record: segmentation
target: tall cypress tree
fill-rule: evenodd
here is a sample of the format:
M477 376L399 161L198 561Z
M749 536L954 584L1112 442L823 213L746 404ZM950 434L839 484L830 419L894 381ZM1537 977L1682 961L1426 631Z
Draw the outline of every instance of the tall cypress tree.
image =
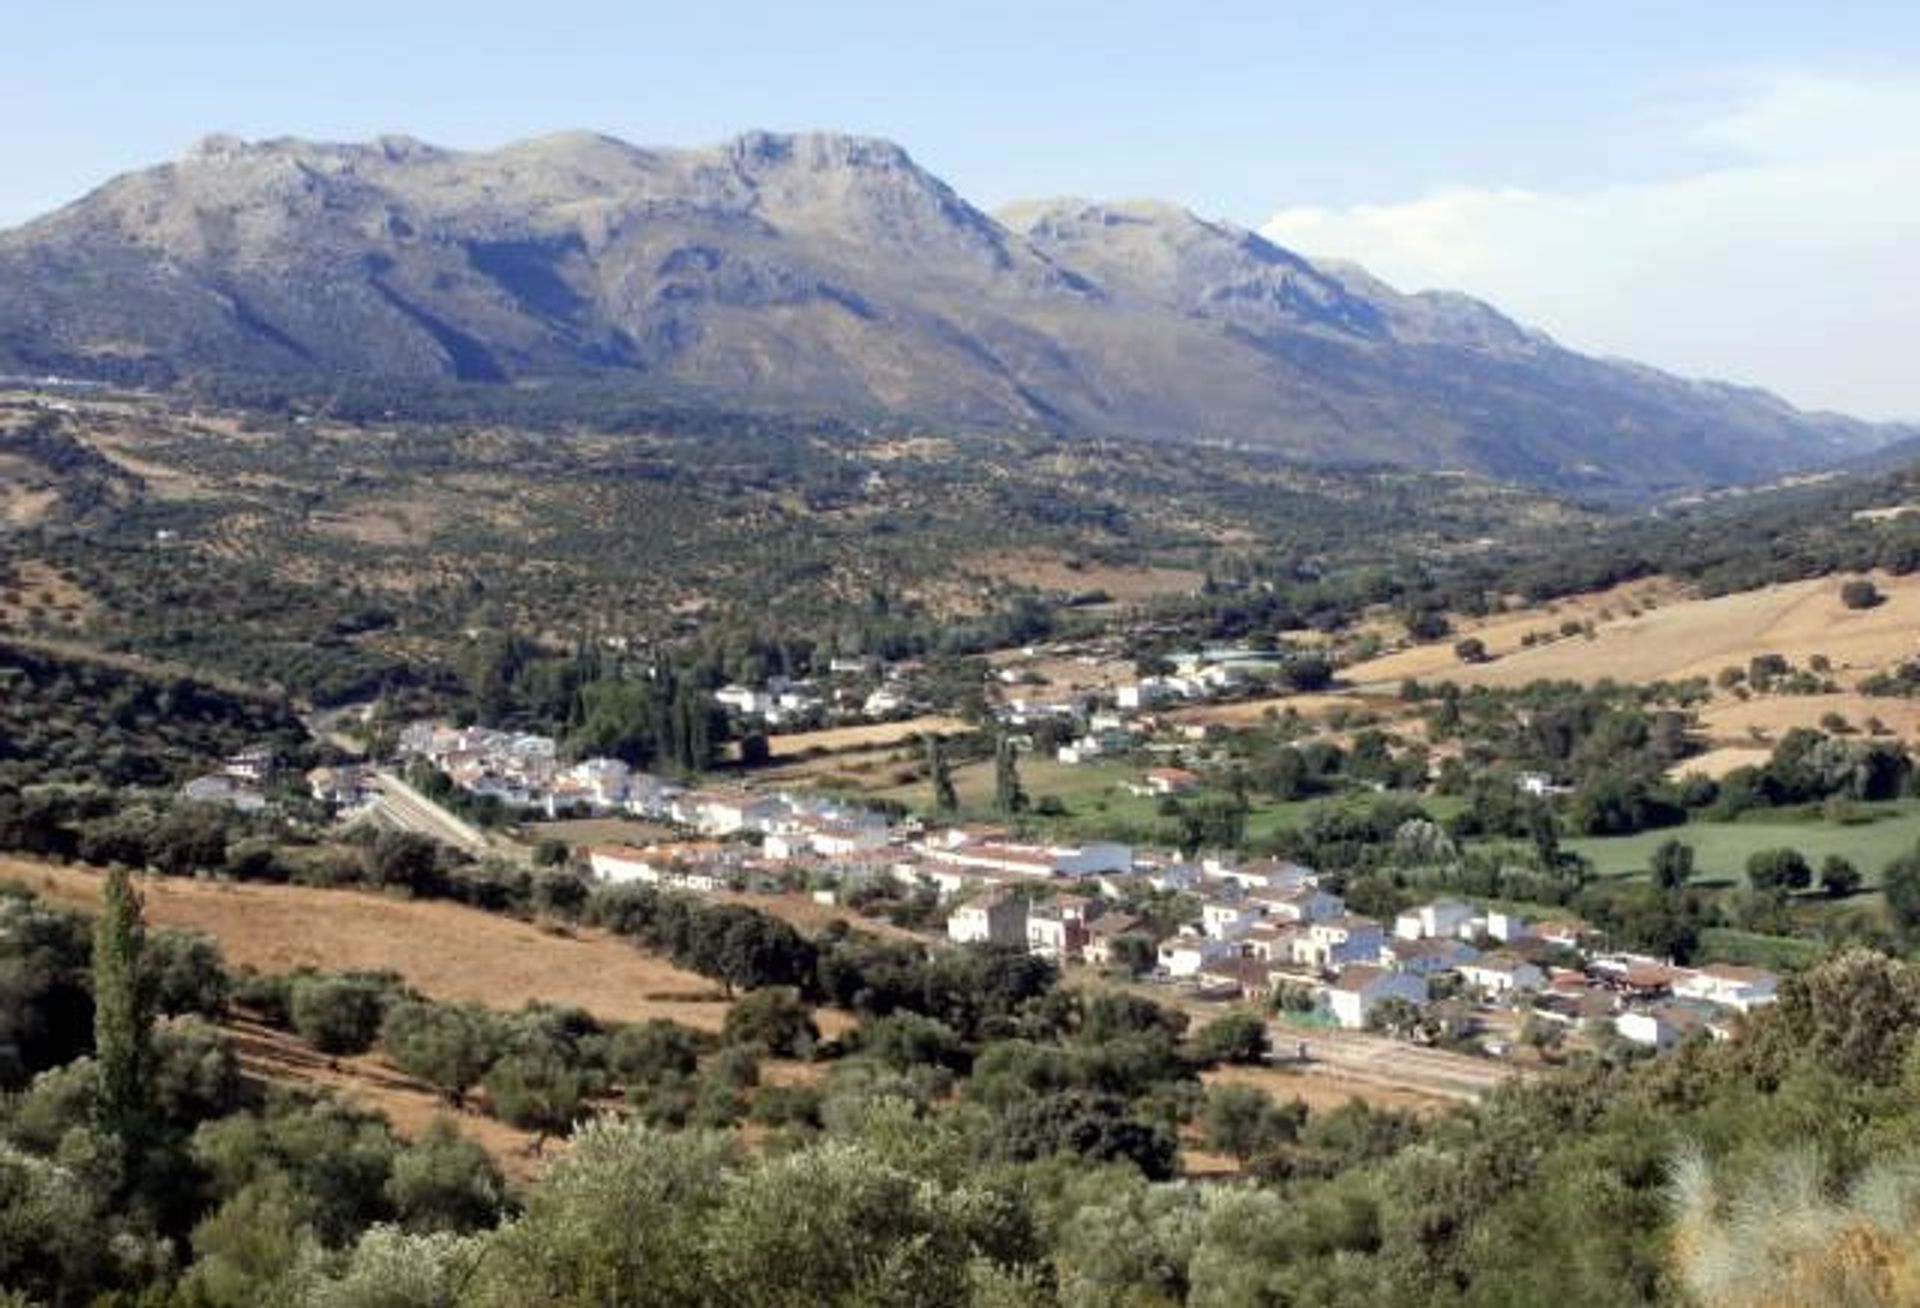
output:
M951 814L958 809L958 797L951 770L942 742L938 736L930 735L926 738L926 745L934 808L941 814Z
M150 1119L150 1078L152 1008L143 969L145 929L141 899L126 869L115 866L107 874L101 915L97 921L92 964L95 1012L95 1054L100 1072L97 1120L101 1129L121 1140L132 1154L138 1152Z
M995 808L1001 815L1011 817L1025 810L1028 800L1019 780L1015 750L1011 739L1003 735L999 740L996 751L995 788Z

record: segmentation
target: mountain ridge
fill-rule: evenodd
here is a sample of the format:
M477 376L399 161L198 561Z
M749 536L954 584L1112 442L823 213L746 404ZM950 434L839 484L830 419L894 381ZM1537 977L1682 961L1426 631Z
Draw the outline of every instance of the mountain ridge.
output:
M1246 444L1309 460L1456 467L1568 489L1641 494L1771 475L1845 459L1914 433L1796 409L1765 391L1676 378L1640 364L1585 358L1460 292L1401 293L1352 264L1310 260L1253 232L1162 201L1046 200L981 211L891 140L838 134L751 132L709 148L653 148L576 130L470 153L393 135L358 144L206 137L180 160L118 176L68 206L0 234L0 368L163 383L204 374L350 374L495 382L584 375L678 384L758 401L966 423Z

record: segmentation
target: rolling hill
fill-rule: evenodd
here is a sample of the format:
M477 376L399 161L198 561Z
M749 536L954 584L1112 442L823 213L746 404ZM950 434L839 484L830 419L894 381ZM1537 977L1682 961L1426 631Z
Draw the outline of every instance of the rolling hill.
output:
M395 136L357 145L209 138L182 160L117 178L72 205L0 236L0 368L154 383L218 374L454 378L482 382L590 376L841 416L887 414L943 423L1247 445L1307 460L1466 470L1581 492L1642 494L1773 475L1858 455L1910 433L1797 410L1765 392L1672 377L1637 365L1584 358L1461 294L1401 294L1353 266L1312 263L1251 233L1162 204L1056 201L1015 206L995 218L973 206L890 142L842 136L753 133L708 150L648 149L577 132L466 154Z

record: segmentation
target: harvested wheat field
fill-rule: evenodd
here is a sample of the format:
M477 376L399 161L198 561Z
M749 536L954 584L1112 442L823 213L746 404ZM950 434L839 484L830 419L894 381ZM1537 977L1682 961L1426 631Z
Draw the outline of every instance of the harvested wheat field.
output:
M1407 708L1395 698L1351 693L1300 693L1202 705L1168 711L1163 716L1171 723L1242 727L1258 725L1271 715L1280 716L1291 710L1316 723L1323 723L1334 714L1379 715L1386 723L1409 715Z
M770 757L777 759L790 758L816 750L830 753L894 745L930 734L942 735L963 733L972 729L961 719L948 716L929 715L900 721L831 728L769 737Z
M1765 765L1772 757L1772 748L1765 746L1726 745L1711 749L1675 764L1669 770L1669 775L1675 778L1690 776L1703 776L1716 780L1741 767Z
M1894 735L1910 741L1920 736L1920 701L1902 698L1869 696L1856 693L1805 696L1771 695L1746 700L1724 699L1700 711L1701 725L1710 739L1732 745L1776 740L1781 733L1796 727L1822 729L1822 720L1836 714L1864 735L1867 722L1875 718ZM1760 741L1752 733L1761 732Z
M1463 667L1453 652L1454 643L1469 636L1479 639L1496 659L1524 652L1523 640L1530 635L1555 636L1562 622L1592 622L1601 627L1628 620L1627 614L1686 601L1676 583L1666 578L1650 578L1586 594L1565 597L1540 606L1474 618L1451 615L1453 630L1444 640L1400 650L1348 668L1345 677L1356 684L1397 683L1405 679L1461 678L1477 669Z
M1574 637L1502 654L1502 647L1489 640L1494 662L1463 666L1452 654L1452 640L1356 665L1346 675L1357 684L1392 684L1410 676L1498 686L1519 686L1538 679L1649 681L1713 676L1728 666L1744 667L1757 654L1779 653L1802 667L1815 653L1827 656L1843 682L1920 653L1920 576L1875 575L1886 602L1867 610L1849 610L1838 597L1847 577L1838 575L1709 599L1669 601L1636 617L1599 621L1594 639ZM1553 625L1536 619L1524 629Z
M420 992L438 1000L471 1001L509 1010L534 1000L578 1006L609 1022L664 1018L713 1032L721 1027L727 1006L713 982L636 949L604 932L576 928L564 936L518 920L448 903L399 899L357 891L148 877L141 880L148 921L157 926L199 929L216 938L230 964L275 972L303 965L329 969L393 970ZM0 857L0 877L26 885L52 900L90 908L97 900L103 878L96 872Z

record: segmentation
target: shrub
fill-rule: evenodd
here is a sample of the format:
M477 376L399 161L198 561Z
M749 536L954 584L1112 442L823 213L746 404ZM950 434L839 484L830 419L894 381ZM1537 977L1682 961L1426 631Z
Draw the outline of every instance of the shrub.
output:
M351 1054L363 1052L375 1042L388 1005L398 991L397 979L387 974L323 974L300 978L292 985L289 1008L293 1030L320 1051L330 1054Z
M1846 608L1853 610L1862 610L1874 607L1883 602L1884 597L1872 581L1864 578L1849 579L1841 588L1840 597Z
M794 991L782 988L770 988L747 995L729 1010L723 1026L724 1039L731 1044L758 1044L770 1054L781 1057L803 1057L810 1054L820 1035L809 1010Z

